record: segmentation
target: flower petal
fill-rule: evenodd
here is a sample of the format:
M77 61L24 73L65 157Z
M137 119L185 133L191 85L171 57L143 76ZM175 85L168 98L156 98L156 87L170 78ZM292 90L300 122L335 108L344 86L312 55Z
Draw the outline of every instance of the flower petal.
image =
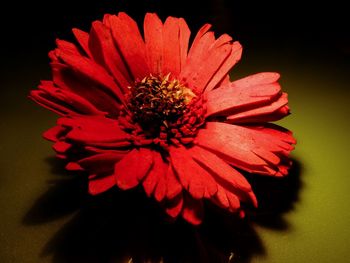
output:
M170 155L171 162L182 186L194 197L192 198L200 199L204 197L209 197L215 194L217 190L217 185L211 175L198 165L192 158L186 149L182 147L177 148L171 147L169 151Z
M68 90L58 88L54 86L53 82L49 81L42 81L37 90L32 90L29 97L36 102L52 111L61 115L72 114L103 115L106 114L99 110L92 104L84 98Z
M54 84L58 86L61 90L67 90L76 94L84 98L96 107L98 110L107 112L112 115L118 115L121 106L114 97L113 95L107 92L96 83L94 83L85 77L78 74L71 69L66 65L60 63L52 62L51 65L53 74L53 78Z
M159 202L164 201L162 200L166 197L167 189L167 184L165 176L162 176L161 178L160 176L157 184L155 188L154 195L155 199Z
M114 81L112 77L107 73L105 69L90 59L82 56L74 55L58 50L55 54L61 59L71 68L75 71L81 74L87 78L101 85L102 88L107 92L112 94L121 102L125 102L124 96L120 89Z
M277 82L279 75L278 73L260 73L235 81L226 86L222 86L207 93L206 100L207 98L207 116L214 115L229 115L241 110L244 110L263 105L265 105L279 97L281 90L280 86Z
M158 75L162 74L163 62L163 26L162 22L159 18L155 13L147 13L145 17L144 24L144 32L146 49L147 59L150 70L153 74Z
M184 195L184 201L182 213L182 216L185 220L194 225L198 225L201 224L203 217L204 212L203 211L203 204L202 200L198 200L193 198L189 195Z
M282 127L275 124L269 123L264 123L266 124L261 124L254 126L247 126L247 128L256 131L258 131L265 134L269 136L271 136L271 138L280 139L284 142L291 144L296 144L296 140L295 139L292 135L293 135L292 132ZM287 150L293 150L293 147L289 145L283 145L285 146Z
M166 196L168 200L170 200L174 198L180 194L182 190L182 186L179 181L176 177L173 166L170 164L168 167L168 169L166 175L167 188L167 192Z
M239 172L229 165L215 154L198 146L195 146L188 150L192 156L194 160L211 172L217 182L219 181L226 185L239 190L246 191L251 191L251 187L247 180Z
M286 157L293 148L291 144L295 142L292 136L286 133L276 131L266 130L268 128L260 127L261 131L256 129L223 123L215 122L208 122L205 128L199 131L195 141L196 144L213 152L227 162L246 171L263 174L275 175L279 172L278 165L281 161L281 157ZM275 135L271 136L272 131ZM287 136L288 141L285 140Z
M190 36L191 32L186 22L183 18L179 18L178 20L179 28L179 36L180 60L180 67L181 69L184 68L185 64L186 64L187 60L188 49Z
M209 151L197 146L193 146L189 151L193 157L201 166L206 168L207 171L211 173L218 185L218 192L216 196L218 198L224 199L226 195L231 194L236 196L241 200L248 202L250 202L255 206L257 206L257 202L250 185L243 175L242 175L236 170L216 155ZM225 193L219 193L219 189L221 189L220 191ZM211 198L211 200L215 197L215 196ZM231 196L226 198L232 198Z
M72 31L74 35L81 47L90 58L92 57L88 44L89 40L89 35L88 33L76 28L73 28Z
M242 47L239 42L238 43L237 41L232 44L231 48L231 52L230 54L217 71L208 84L205 89L205 93L213 89L219 85L222 80L226 77L229 72L233 67L240 59L242 54Z
M153 164L151 169L143 181L143 186L146 193L149 197L153 194L159 181L163 178L165 178L169 164L165 163L165 162L159 152L153 151L152 150L153 158ZM159 187L163 187L165 186L161 186Z
M188 63L192 63L199 62L199 59L205 54L206 50L208 50L211 44L215 42L214 32L210 31L211 25L209 24L204 24L200 29L196 35L194 39L188 54L188 60L187 58Z
M229 123L252 123L265 122L276 121L284 117L289 114L289 107L287 106L288 102L287 94L283 93L277 100L268 105L259 107L258 108L254 108L250 110L244 111L228 116L227 119Z
M96 177L93 176L89 178L89 193L93 195L96 195L104 192L108 190L114 186L115 184L115 179L113 175L106 175L108 176Z
M224 188L220 186L219 185L217 194L216 194L214 203L218 203L218 205L229 210L231 212L236 212L240 207L240 201L238 197L234 194L228 191Z
M87 171L91 174L99 174L109 172L113 172L115 164L123 158L128 152L109 151L104 153L98 154L84 158L80 160L77 162L83 169Z
M111 25L110 20L111 14L104 14L102 21L105 26L109 29L111 28Z
M172 76L177 77L181 70L181 65L185 65L184 64L186 60L190 31L185 21L182 19L172 17L168 17L164 24L163 33L163 68L162 72L166 75L166 74L171 73Z
M58 141L61 134L65 133L67 130L67 128L65 128L59 125L57 125L49 129L43 133L43 137L47 140L54 142Z
M176 218L180 213L182 209L184 201L183 200L183 196L184 195L180 194L176 196L177 197L171 200L172 201L167 201L165 205L165 210L168 215L173 218Z
M153 158L152 151L148 149L144 148L138 149L140 150L134 149L130 152L120 161L115 165L115 169L114 173L117 186L124 190L130 189L138 185L141 180L145 177L150 170L152 166L153 162Z
M66 135L66 139L73 141L76 143L81 143L86 146L89 145L97 146L98 144L104 145L104 143L124 142L130 139L130 135L121 130L119 126L117 121L108 118L95 116L86 116L82 117L76 116L72 116L68 117L60 118L57 123L62 126L70 128L70 131Z
M66 170L71 171L84 171L84 169L77 163L73 161L72 161L68 163L67 163L65 167Z
M59 49L65 51L63 52L70 53L76 55L82 55L79 49L74 44L64 40L56 39L56 44Z
M204 34L199 43L197 48L201 48L200 51L193 52L191 58L189 55L189 60L180 76L191 88L201 94L205 89L210 80L211 80L224 62L229 56L232 49L231 38L226 35L224 35L219 38L212 44L212 32L208 32ZM197 57L193 56L196 54L200 55ZM218 81L222 80L220 78Z
M41 106L57 114L62 116L66 115L70 113L74 114L74 111L68 107L61 104L63 103L59 101L54 102L55 98L51 97L45 98L47 95L44 91L34 90L30 92L29 98Z
M53 148L57 153L62 154L66 153L72 146L73 145L64 141L58 141L54 143L52 147L53 147Z
M118 48L123 56L134 79L134 80L138 79L140 80L151 73L148 67L146 60L146 51L145 44L140 33L137 25L135 21L123 12L119 12L118 16L113 15L109 17L111 28L112 34L114 39L117 44Z
M212 27L208 24L205 24L198 32L195 38L189 51L186 63L182 69L179 77L183 82L187 83L188 80L193 73L203 61L208 51L215 41L215 37L213 32L208 30Z
M109 29L99 21L92 22L92 26L89 41L89 47L93 55L95 61L96 61L101 65L108 69L123 91L124 92L128 91L127 87L131 85L132 81L126 68L125 64L120 55L114 44L113 38Z

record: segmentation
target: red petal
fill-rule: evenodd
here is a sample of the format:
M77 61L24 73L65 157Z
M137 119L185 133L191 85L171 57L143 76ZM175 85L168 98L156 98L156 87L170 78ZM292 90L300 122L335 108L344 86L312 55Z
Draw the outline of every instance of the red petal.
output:
M114 39L126 62L135 80L136 79L142 79L146 76L149 75L150 71L146 62L146 53L145 44L142 38L137 25L136 22L123 12L119 12L118 16L110 16L109 20L111 25L112 34Z
M126 88L131 85L132 82L128 72L124 63L118 51L115 46L110 30L104 25L99 21L95 21L92 25L89 41L89 47L94 57L95 61L99 62L100 65L102 65L109 70L109 72L113 75L115 79L119 84L122 90L125 92L129 89Z
M281 90L280 85L276 82L279 77L279 73L259 73L231 83L227 86L222 86L207 93L207 116L215 114L228 115L233 112L259 106L268 103L272 100L275 100L279 95Z
M124 190L130 189L138 185L140 181L144 178L149 171L151 167L153 162L153 158L152 151L148 149L144 148L140 148L139 150L135 149L130 152L120 161L115 165L115 173L114 171L116 183L118 187Z
M197 58L193 56L191 58L189 55L189 60L185 68L183 73L182 71L181 77L187 82L190 87L200 93L202 93L211 79L215 76L215 73L219 70L221 66L230 54L232 49L230 44L231 38L224 35L218 39L212 44L212 37L205 38L206 34L210 36L211 31L204 35L199 43L203 42L203 45L198 45L202 50L199 52L193 52L193 54L201 54ZM210 45L208 49L208 44Z
M41 83L38 88L40 90L33 90L30 94L30 98L39 104L61 115L70 114L104 115L104 113L99 110L86 99L74 93L67 90L61 89L54 86L53 82L49 81Z
M47 140L55 142L58 141L59 138L61 134L65 132L67 129L61 126L57 125L49 129L43 133L43 137Z
M47 98L45 98L45 92L37 90L32 90L30 93L29 98L41 106L59 115L63 116L69 114L74 114L74 111L68 107L64 106L60 103L54 102L55 99L51 97Z
M172 165L171 164L168 166L167 175L166 173L167 187L167 194L166 196L169 200L174 198L179 195L182 191L182 187L174 172Z
M181 194L182 195L177 195L177 197L176 198L172 200L167 202L166 205L166 210L165 210L167 214L173 218L176 218L180 213L182 209L183 205L183 195Z
M178 22L179 24L179 35L180 55L180 59L181 69L184 68L185 65L187 61L187 57L189 41L190 35L191 33L189 28L186 22L183 18L179 18Z
M84 170L78 163L74 162L70 162L64 167L69 171L84 171Z
M276 158L287 157L288 153L286 150L290 150L294 148L291 145L292 141L286 142L285 137L292 137L288 134L284 133L280 134L275 131L274 135L270 135L271 131L259 131L252 128L245 127L216 122L208 122L205 128L199 131L195 143L214 152L215 153L224 160L240 168L250 172L274 175L278 172L278 166L275 160Z
M243 175L242 175L232 167L220 158L211 152L201 148L196 145L189 150L195 160L199 163L204 167L211 173L218 184L218 188L222 187L221 192L225 191L225 197L228 192L240 198L241 200L249 202L256 206L256 199L253 193L250 185ZM224 197L222 193L217 193L217 197L222 199L219 201L224 201Z
M184 65L187 55L188 44L190 33L190 31L186 23L183 19L180 19L172 17L168 17L164 24L163 33L163 74L171 73L176 78L179 74L181 69L181 65Z
M63 141L57 141L57 142L52 145L54 146L52 146L55 151L60 154L65 153L73 146L71 144Z
M216 195L210 199L212 202L221 207L226 209L231 212L238 212L240 208L240 201L249 202L255 207L257 207L258 203L254 193L251 191L243 193L244 192L232 192L224 187L219 185L218 187L218 191Z
M75 112L90 115L104 115L105 113L99 110L92 104L86 99L68 90L61 89L54 86L53 82L44 82L46 83L40 85L38 88L46 92L51 96L58 100L62 101L62 104L68 104L73 108Z
M240 208L240 204L239 200L237 196L229 192L226 192L226 195L228 199L230 205L229 209L231 212L235 212Z
M120 102L124 102L124 96L120 89L116 84L111 76L107 73L105 69L91 60L85 57L70 54L63 52L56 52L57 56L63 60L67 65L75 71L81 74L87 78L101 85L101 87L105 89L108 93L115 95L117 99L118 98Z
M227 117L227 120L231 123L249 123L263 122L276 121L284 117L289 114L288 101L287 94L283 93L277 100L268 105L241 112L232 115Z
M58 153L57 152L56 157L63 160L66 160L67 158L66 154L62 154Z
M166 177L164 176L160 176L158 180L158 182L155 188L154 195L155 199L159 202L160 202L166 197L167 189L167 184Z
M105 14L103 17L103 21L102 21L105 26L109 29L111 28L110 19L111 15L109 14Z
M118 115L120 107L120 105L114 97L113 95L108 93L104 88L81 75L78 74L71 69L67 66L59 63L51 63L54 83L61 89L70 91L84 98L99 109L103 111L108 112L113 115Z
M218 189L217 195L215 196L217 201L221 207L228 209L231 212L236 212L240 207L240 202L237 196L223 188L224 187L219 186Z
M275 124L269 123L264 123L266 124L262 124L254 126L248 126L246 127L252 130L258 131L265 134L270 136L273 138L278 138L282 140L284 142L291 144L296 144L296 140L295 139L292 135L293 135L292 132L282 127ZM291 150L294 148L289 145L285 145L287 150Z
M118 125L118 121L103 117L88 116L80 117L76 116L72 116L68 118L61 118L58 120L58 124L72 129L66 134L66 138L73 141L87 145L90 144L96 145L105 143L122 142L130 139L130 135L121 130Z
M216 181L221 182L224 184L243 191L251 191L251 187L247 180L236 170L220 158L211 152L201 148L197 146L193 146L189 151L193 158L203 167L210 171L212 175L216 177Z
M226 194L226 191L220 186L218 186L218 191L214 197L210 200L218 206L227 209L229 209L230 205L230 203Z
M115 179L113 175L109 175L101 177L96 177L89 179L89 193L93 195L96 195L106 191L113 187L115 184Z
M207 92L213 89L226 77L229 72L233 67L240 59L242 54L242 47L239 42L234 42L231 47L231 52L229 56L225 61L220 67L208 84L205 90L205 92Z
M182 216L185 220L194 225L198 225L201 224L203 217L203 204L201 200L197 200L188 195L184 195L184 201L182 213Z
M81 53L80 51L74 44L64 40L56 39L56 44L59 49L67 53L70 53L74 55L81 55Z
M152 13L147 13L145 17L144 24L144 29L145 41L146 47L147 59L151 72L157 75L162 74L163 62L163 25L161 21L156 14Z
M89 34L79 29L75 28L72 29L74 30L72 30L75 37L79 43L82 48L89 57L92 57L91 53L88 46L89 36Z
M197 69L195 70L193 69L191 76L187 79L187 83L189 83L190 87L193 87L197 92L202 93L205 89L208 83L219 69L221 65L227 58L231 51L231 44L226 44L218 46L215 44L211 49L207 51L207 56L201 62L200 66L197 65Z
M153 165L150 171L147 175L143 182L143 186L145 191L148 196L151 196L154 192L159 181L163 178L165 178L166 173L168 168L168 164L164 162L161 155L158 152L154 151L152 152L153 156ZM161 187L165 187L163 183L159 186ZM161 195L160 197L158 192L158 198L161 197Z
M217 185L211 175L198 165L192 158L186 149L182 147L176 148L171 146L169 154L170 153L171 162L179 179L179 180L185 190L186 189L195 199L200 199L204 197L209 197L215 194L217 190Z
M206 24L200 29L195 38L189 51L187 59L186 64L181 70L180 77L178 77L186 83L193 73L203 61L210 47L215 41L215 37L213 32L208 31L212 25Z
M87 171L91 174L97 174L109 172L113 172L115 164L123 158L127 153L127 152L122 153L110 151L105 153L98 154L79 160L78 163L83 169Z
M84 150L86 150L88 154L93 154L91 155L103 153L108 153L110 152L118 154L125 154L130 150L117 149L119 150L113 149L105 149L92 146L84 146Z
M124 140L113 142L105 142L95 141L91 140L93 141L89 141L87 146L97 147L101 149L102 150L107 151L114 150L117 148L125 148L130 146L133 144L129 141L122 141Z
M212 27L211 26L210 24L204 24L206 25L202 26L196 35L188 54L188 62L193 63L199 59L205 52L215 40L214 33L208 30Z

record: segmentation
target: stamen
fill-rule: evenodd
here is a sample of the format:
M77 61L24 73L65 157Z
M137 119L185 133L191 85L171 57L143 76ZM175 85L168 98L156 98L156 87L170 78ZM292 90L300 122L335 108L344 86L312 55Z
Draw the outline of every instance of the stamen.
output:
M134 86L129 88L131 92L128 106L132 113L134 120L142 125L159 124L168 127L168 122L174 121L186 111L186 107L195 95L191 90L184 86L177 80L169 80L169 74L164 77L165 78L150 76L145 78L140 82L136 82Z
M170 78L170 74L163 77L151 75L137 82L131 87L129 87L128 102L128 112L131 113L131 121L134 125L122 125L126 128L131 128L135 125L141 129L144 139L134 140L136 145L146 145L151 142L165 149L170 144L178 145L180 143L187 145L193 141L192 137L196 134L196 129L204 123L204 112L202 109L202 99L177 80ZM133 128L131 131L137 137L139 136ZM120 120L122 124L126 120Z

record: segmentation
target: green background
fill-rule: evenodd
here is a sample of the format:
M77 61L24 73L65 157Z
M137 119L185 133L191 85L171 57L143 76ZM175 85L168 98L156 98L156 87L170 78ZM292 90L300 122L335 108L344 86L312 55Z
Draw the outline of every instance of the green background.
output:
M49 143L43 140L39 134L55 123L55 115L36 106L26 98L27 91L38 83L39 79L49 77L49 70L45 63L10 65L14 70L2 87L1 134L1 154L0 202L1 212L0 238L2 262L52 262L97 262L104 253L107 262L117 262L135 255L144 258L176 257L176 249L166 247L162 242L177 246L184 258L204 260L207 254L222 255L221 261L229 260L230 251L234 253L233 262L349 262L350 216L349 204L350 192L348 121L349 111L348 66L341 56L320 57L318 51L296 53L291 49L273 49L261 47L250 51L232 73L234 79L256 72L277 70L282 74L281 82L284 90L288 92L292 114L280 123L294 132L298 143L293 155L296 165L289 179L279 181L262 178L252 183L257 187L260 183L267 187L258 189L262 197L263 209L253 212L242 222L219 215L209 207L206 218L208 222L198 229L193 229L180 222L174 226L160 223L162 219L147 215L158 210L144 200L142 193L114 193L95 198L88 197L85 193L87 183L79 177L64 172L62 163L55 160ZM124 218L116 221L117 229L112 230L105 226L112 225L109 213ZM29 56L25 62L30 63L36 59ZM154 241L147 250L144 245ZM182 241L190 248L182 247ZM123 244L119 252L117 245ZM266 197L272 191L275 195ZM223 238L222 245L217 239ZM164 236L159 229L166 231ZM94 236L102 240L93 240ZM116 235L109 236L110 231Z

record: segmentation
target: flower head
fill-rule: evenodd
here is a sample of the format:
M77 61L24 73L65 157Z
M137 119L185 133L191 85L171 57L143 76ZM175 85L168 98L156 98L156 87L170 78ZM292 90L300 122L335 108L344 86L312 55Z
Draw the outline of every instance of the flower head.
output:
M257 201L250 185L239 170L271 176L285 176L291 163L288 157L296 141L289 131L267 122L278 120L289 114L287 95L281 91L278 73L259 73L230 83L228 73L241 57L242 47L229 36L225 34L216 39L208 24L199 29L189 49L190 30L183 18L168 17L164 23L154 14L145 14L143 37L134 20L124 13L116 15L105 15L103 21L93 21L90 34L73 28L76 44L57 39L57 48L49 53L53 76L52 81L42 81L37 90L30 91L30 99L60 115L57 125L44 133L45 138L54 142L53 147L59 157L67 160L67 170L85 170L89 176L89 193L98 194L116 186L125 190L142 185L146 194L154 197L171 217L175 218L180 215L191 224L198 224L202 221L203 200L208 200L225 209L243 216L242 201L257 206Z

